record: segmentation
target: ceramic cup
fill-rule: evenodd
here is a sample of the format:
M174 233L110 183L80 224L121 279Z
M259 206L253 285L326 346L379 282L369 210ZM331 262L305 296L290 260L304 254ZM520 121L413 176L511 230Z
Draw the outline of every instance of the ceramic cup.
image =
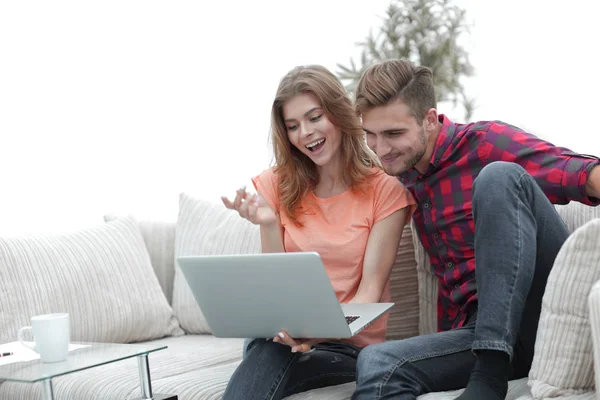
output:
M69 315L66 313L57 313L53 314L39 315L31 318L31 326L22 327L18 332L18 340L25 346L37 352L40 356L42 362L49 363L61 362L67 359L70 339L70 332ZM23 335L26 331L31 331L34 339L34 347L24 342Z

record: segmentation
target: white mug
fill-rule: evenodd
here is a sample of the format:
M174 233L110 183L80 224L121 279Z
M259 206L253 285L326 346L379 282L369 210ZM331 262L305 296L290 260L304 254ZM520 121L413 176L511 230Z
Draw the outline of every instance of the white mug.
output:
M35 316L31 318L31 326L22 327L18 332L18 340L25 346L37 352L40 356L42 362L49 363L61 362L67 359L70 339L70 333L69 314L65 313L50 314ZM31 329L34 339L35 345L31 346L23 341L23 333Z

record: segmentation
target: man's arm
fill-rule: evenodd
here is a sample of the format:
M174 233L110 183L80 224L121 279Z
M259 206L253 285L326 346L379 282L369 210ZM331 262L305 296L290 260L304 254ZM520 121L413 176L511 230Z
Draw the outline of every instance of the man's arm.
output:
M600 184L598 175L600 171L594 170L598 165L600 158L574 152L567 148L559 147L512 126L501 122L494 122L485 127L485 136L482 143L478 148L481 158L488 162L501 161L515 162L520 165L532 176L551 202L555 204L566 204L570 201L576 201L589 205L600 205Z
M600 165L596 165L596 166L592 168L588 177L586 184L586 192L588 196L600 199Z

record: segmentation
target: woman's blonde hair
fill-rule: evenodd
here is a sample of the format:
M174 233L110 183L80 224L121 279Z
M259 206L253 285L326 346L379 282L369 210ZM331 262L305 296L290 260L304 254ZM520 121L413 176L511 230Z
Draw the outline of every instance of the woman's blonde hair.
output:
M342 156L344 172L348 174L352 191L357 189L365 178L373 174L373 167L381 168L379 161L374 153L368 148L359 118L348 95L340 81L326 68L316 65L296 67L283 77L279 85L272 107L271 119L272 141L276 165L274 171L278 177L281 209L298 225L297 212L301 198L318 183L318 174L316 166L312 160L290 143L283 115L283 106L286 101L299 94L306 93L312 94L318 99L325 114L334 125L341 129L342 135L340 151Z

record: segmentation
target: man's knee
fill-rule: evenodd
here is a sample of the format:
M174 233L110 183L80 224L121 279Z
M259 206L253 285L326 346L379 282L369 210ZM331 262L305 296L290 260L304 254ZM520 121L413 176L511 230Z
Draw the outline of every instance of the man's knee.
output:
M379 367L386 362L387 358L383 349L383 344L374 344L365 347L361 351L357 359L357 373L368 372L373 373Z
M474 188L478 185L496 185L513 180L518 180L523 174L527 173L525 169L518 164L510 162L496 161L487 165L483 168L474 182Z
M394 341L368 346L360 352L357 362L357 390L353 399L370 399L383 397L388 398L394 397L413 398L425 392L422 382L429 381L427 374L414 365L414 360L419 360L424 357L417 354L417 349L410 340L405 341Z
M473 193L474 201L477 197L484 196L495 196L495 193L503 193L508 188L518 184L522 176L528 172L518 164L510 162L497 161L486 165L480 172L473 184Z

